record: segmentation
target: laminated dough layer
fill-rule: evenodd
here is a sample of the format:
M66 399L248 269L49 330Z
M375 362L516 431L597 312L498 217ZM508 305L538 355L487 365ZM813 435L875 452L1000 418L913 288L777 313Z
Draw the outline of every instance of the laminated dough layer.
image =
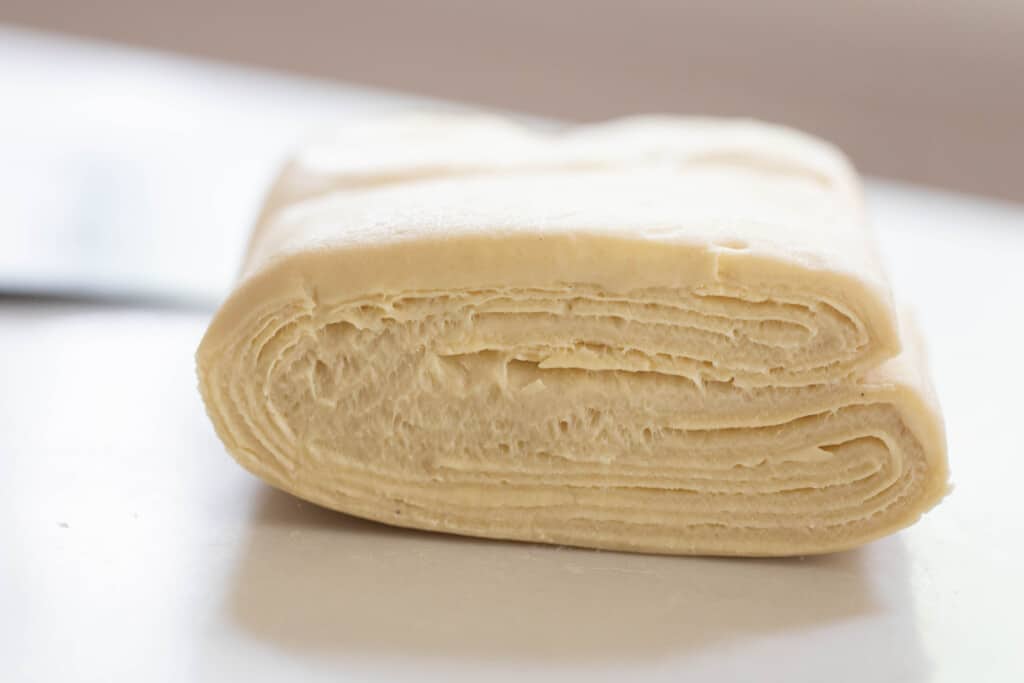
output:
M241 281L213 320L198 354L201 391L219 435L240 463L275 486L328 507L393 524L462 534L661 553L744 555L808 554L852 547L910 524L944 495L947 478L942 426L912 334L901 330L862 215L856 180L839 154L806 136L754 123L648 118L542 136L490 118L430 118L370 126L314 145L299 154L273 189L252 237Z

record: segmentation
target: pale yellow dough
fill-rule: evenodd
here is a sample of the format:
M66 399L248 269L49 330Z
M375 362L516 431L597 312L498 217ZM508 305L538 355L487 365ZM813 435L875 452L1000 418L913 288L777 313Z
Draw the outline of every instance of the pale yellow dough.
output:
M948 484L943 428L916 342L899 322L866 224L855 174L833 147L793 131L748 121L644 118L542 135L494 117L433 115L353 126L298 153L273 187L251 240L240 282L212 322L198 352L200 388L218 434L241 464L278 488L328 507L392 524L471 535L658 553L741 555L796 555L847 549L907 526L942 498Z

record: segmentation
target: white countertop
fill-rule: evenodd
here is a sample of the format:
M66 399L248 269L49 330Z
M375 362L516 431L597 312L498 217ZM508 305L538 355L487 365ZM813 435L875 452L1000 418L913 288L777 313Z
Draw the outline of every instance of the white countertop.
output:
M1024 207L870 181L869 200L898 297L912 304L928 341L936 383L946 414L955 492L915 527L856 551L802 560L743 560L655 557L476 540L393 529L325 511L267 488L232 462L213 433L196 391L192 356L209 314L172 309L0 301L0 681L536 680L875 681L1024 681L1019 613L1024 605L1024 509L1019 498L1024 471L1020 388L1024 381ZM230 226L233 236L193 241L195 265L226 258L245 226ZM219 270L216 281L191 280L200 293L224 287ZM185 279L193 266L176 255Z

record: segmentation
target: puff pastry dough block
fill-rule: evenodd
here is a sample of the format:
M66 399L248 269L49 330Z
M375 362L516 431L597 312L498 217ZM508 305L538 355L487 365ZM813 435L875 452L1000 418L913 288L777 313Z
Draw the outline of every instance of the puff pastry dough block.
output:
M842 155L825 143L790 130L749 121L657 118L632 119L556 133L536 133L495 117L437 115L352 126L297 153L273 187L251 239L241 279L212 322L198 352L199 383L210 416L227 449L243 466L276 487L327 507L390 524L476 536L656 553L773 556L818 553L850 548L908 525L941 499L948 487L943 425L913 333L901 327L864 217L858 181Z

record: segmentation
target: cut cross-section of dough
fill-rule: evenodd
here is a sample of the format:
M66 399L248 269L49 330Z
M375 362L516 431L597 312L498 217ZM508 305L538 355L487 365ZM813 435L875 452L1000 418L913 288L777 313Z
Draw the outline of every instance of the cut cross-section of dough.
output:
M250 244L242 280L213 320L198 354L201 390L218 433L238 461L271 484L328 507L393 524L464 534L649 552L742 555L804 554L846 549L908 525L944 495L947 476L942 426L916 343L898 324L884 276L866 230L853 173L833 149L796 133L748 122L640 120L545 136L487 118L436 118L381 124L303 151L272 191Z

